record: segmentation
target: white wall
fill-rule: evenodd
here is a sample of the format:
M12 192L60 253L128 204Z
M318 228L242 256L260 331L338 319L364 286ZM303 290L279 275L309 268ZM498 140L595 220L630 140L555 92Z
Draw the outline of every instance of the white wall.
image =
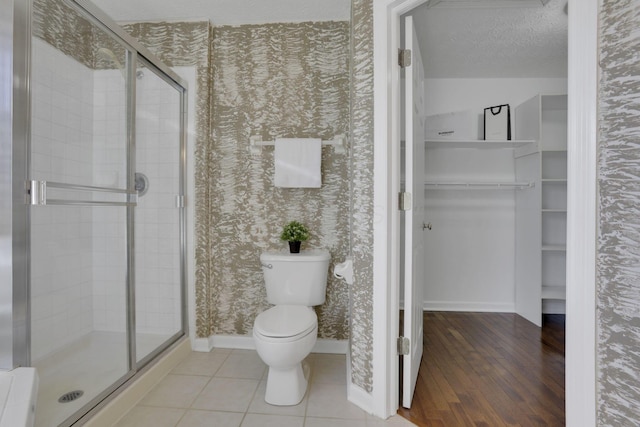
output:
M513 110L516 106L539 93L556 94L563 94L567 92L567 79L557 78L542 79L538 78L513 78L509 79L425 79L425 89L427 97L426 114L430 115L470 109L476 115L478 126L478 138L482 139L483 134L482 121L484 108L496 105L510 104L513 118ZM512 121L512 126L516 125Z
M434 229L425 232L427 280L425 284L425 308L435 310L488 311L514 311L515 196L512 190L448 190L426 190L427 206L425 221L432 223ZM484 107L509 103L513 111L517 105L539 93L566 93L566 79L426 79L427 115L470 109L477 120L477 134L480 140L483 134L482 119ZM465 181L470 180L515 180L515 173L511 150L490 151L470 150L427 149L426 177L431 180ZM518 125L512 121L512 130Z

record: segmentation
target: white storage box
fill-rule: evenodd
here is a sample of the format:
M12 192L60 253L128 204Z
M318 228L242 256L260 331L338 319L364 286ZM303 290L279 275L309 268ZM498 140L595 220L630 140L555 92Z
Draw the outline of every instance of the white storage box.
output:
M426 116L425 125L425 139L430 140L448 139L451 140L474 140L478 138L474 133L473 115L471 110L464 110L466 111L453 112L428 116Z

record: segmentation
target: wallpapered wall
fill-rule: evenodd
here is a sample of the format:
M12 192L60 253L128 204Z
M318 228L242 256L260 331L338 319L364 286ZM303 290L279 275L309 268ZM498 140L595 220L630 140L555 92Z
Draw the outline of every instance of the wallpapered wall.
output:
M265 141L278 137L318 137L326 139L349 132L349 22L309 22L305 23L230 26L214 27L212 43L213 92L212 97L212 139L210 147L209 212L211 239L209 247L199 253L198 262L207 262L209 269L209 301L198 301L198 336L250 334L255 316L268 307L259 256L262 251L284 250L286 244L278 239L283 225L292 220L299 220L310 228L312 238L303 244L303 249L326 248L331 252L332 263L342 262L349 252L349 155L334 153L333 147L324 147L322 157L322 187L318 189L282 189L273 186L274 158L273 147L264 147L260 155L251 155L248 150L250 135L260 135ZM348 286L329 275L326 303L317 308L320 338L348 339Z
M604 0L600 14L600 37L601 53L599 161L598 183L599 187L599 222L597 272L597 327L598 395L597 422L599 426L637 425L640 412L640 390L638 386L638 371L640 367L640 248L640 77L638 70L640 63L637 53L640 49L640 2L631 0Z
M305 247L324 247L331 251L332 265L345 259L351 244L356 280L349 290L344 282L330 277L326 303L318 309L320 338L350 339L352 382L370 393L372 388L373 277L372 273L373 167L373 33L371 0L358 0L353 3L352 25L346 22L256 25L212 28L209 48L211 85L206 86L207 67L199 68L198 117L198 136L204 135L210 125L212 140L198 139L196 175L197 221L196 274L197 336L248 334L255 315L267 307L258 258L261 251L284 249L284 244L278 240L280 226L292 219L302 220L311 228L313 236ZM332 148L323 148L323 187L319 189L278 189L273 187L273 148L267 146L259 156L249 156L247 148L249 135L261 135L265 140L280 136L320 137L329 139L338 134L348 134L352 129L349 154L334 154ZM164 60L174 62L178 59L171 54L189 50L171 48L174 32L157 24L127 25L129 31ZM185 30L185 38L178 37L188 46L190 41ZM196 56L201 59L207 52L199 50ZM201 34L193 36L200 46Z
M351 236L355 278L351 290L351 339L350 343L351 373L351 381L368 392L372 392L373 322L373 224L374 219L373 198L373 0L352 0L352 38L353 54L351 96L352 108L352 231Z

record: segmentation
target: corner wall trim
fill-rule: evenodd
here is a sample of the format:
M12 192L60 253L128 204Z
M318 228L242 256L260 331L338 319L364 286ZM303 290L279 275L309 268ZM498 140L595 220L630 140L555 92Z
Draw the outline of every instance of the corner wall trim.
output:
M194 351L201 352L208 352L215 348L242 349L255 350L255 345L252 336L240 335L213 335L206 338L196 338L194 341ZM347 355L348 341L346 340L318 339L311 353L346 354Z
M348 401L356 405L367 412L371 413L371 408L373 408L373 396L360 387L350 382L349 381L347 388L347 397Z

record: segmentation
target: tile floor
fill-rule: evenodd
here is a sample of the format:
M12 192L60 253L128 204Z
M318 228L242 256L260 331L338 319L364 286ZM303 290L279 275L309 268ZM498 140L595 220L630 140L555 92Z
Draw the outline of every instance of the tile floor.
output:
M118 422L117 427L177 427L217 426L232 427L330 427L413 426L410 422L398 416L385 421L367 414L346 400L346 375L345 356L332 354L311 354L307 360L311 368L310 386L303 401L296 406L280 407L268 405L264 401L267 373L267 368L254 350L242 350L215 349L209 353L193 352L160 382L128 413Z

